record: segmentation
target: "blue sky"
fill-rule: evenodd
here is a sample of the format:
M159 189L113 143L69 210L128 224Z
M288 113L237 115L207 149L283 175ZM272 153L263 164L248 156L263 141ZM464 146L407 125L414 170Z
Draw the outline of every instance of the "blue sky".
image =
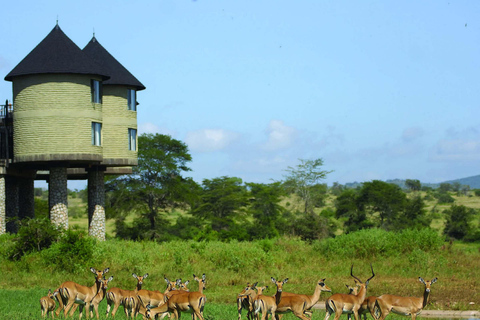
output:
M140 132L156 132L167 134L186 143L193 157L190 175L197 181L223 176L237 176L248 182L268 182L282 179L288 166L296 166L300 159L323 158L325 170L332 170L325 183L396 179L415 179L432 183L479 174L480 150L480 1L269 1L159 0L155 1L8 1L2 5L0 67L2 79L54 28L58 16L60 28L82 49L94 33L99 42L148 88L139 93L138 123ZM12 98L11 82L0 81L0 101Z

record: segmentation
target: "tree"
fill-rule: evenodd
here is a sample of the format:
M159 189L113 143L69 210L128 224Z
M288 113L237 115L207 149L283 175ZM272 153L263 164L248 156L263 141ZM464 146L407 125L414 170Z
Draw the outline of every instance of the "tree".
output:
M335 199L335 206L336 210L335 214L337 219L345 218L344 227L344 231L348 233L359 230L373 227L373 223L368 220L366 212L359 206L358 199L358 195L356 190L350 189L346 189Z
M439 186L438 191L441 192L447 192L452 190L452 185L449 183L441 183Z
M319 159L311 160L299 159L301 163L294 168L289 166L286 170L288 174L284 175L285 179L284 184L287 190L291 190L299 196L304 201L304 213L306 213L313 210L314 203L313 199L314 195L314 186L318 184L321 180L325 179L327 175L333 171L320 170L323 165L323 161L320 157Z
M371 182L365 182L360 192L358 200L359 210L369 210L373 213L378 213L380 221L378 226L388 231L389 230L393 229L396 225L397 220L404 209L407 201L405 193L401 190L399 186L378 180L374 180Z
M421 182L419 180L415 179L406 179L405 183L407 188L411 190L412 191L420 191L421 189Z
M281 216L285 209L280 204L284 191L279 181L271 184L249 183L247 185L250 191L250 205L248 208L248 213L252 215L254 221L249 231L250 237L252 239L256 239L273 238L279 236L278 225L282 223Z
M445 210L444 212L446 216L446 223L444 231L444 234L456 239L461 240L463 239L472 232L471 220L475 213L475 210L462 205L452 205L450 208Z
M132 175L111 180L107 182L106 189L113 193L106 197L111 210L113 205L118 208L117 219L117 232L129 238L148 238L161 240L168 236L168 220L161 214L173 208L180 207L184 208L193 202L196 184L191 178L183 178L182 174L191 170L187 165L192 159L187 146L182 142L167 135L157 134L144 134L138 137L139 144L138 157L138 166L134 167ZM134 229L124 226L125 213L133 211L138 212L139 216L134 222Z
M406 229L410 228L415 229L420 229L424 228L429 227L432 220L426 213L424 200L419 196L417 196L412 199L407 199L403 213L400 214L398 221L396 224L396 229Z
M240 178L223 176L223 177L211 179L205 179L202 184L201 200L199 205L192 211L193 215L210 223L213 231L218 233L221 240L234 239L239 239L243 237L247 237L246 229L244 224L241 225L236 223L236 219L240 216L248 202L248 195L247 190Z

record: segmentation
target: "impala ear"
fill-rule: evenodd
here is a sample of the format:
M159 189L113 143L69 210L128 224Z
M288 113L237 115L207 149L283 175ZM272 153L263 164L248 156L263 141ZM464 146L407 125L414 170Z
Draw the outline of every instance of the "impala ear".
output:
M435 283L437 281L437 277L435 277L435 278L431 280L431 284Z
M109 270L109 268L107 268L103 270L103 274L107 273Z
M421 277L418 278L421 283L426 284L423 278Z
M202 280L204 280L205 282L206 277L205 272L202 276Z
M143 277L144 279L148 277L148 273L146 273Z
M283 280L283 284L287 283L289 279L290 278L286 278Z
M91 267L90 269L92 273L96 274L96 272L97 272L95 268Z
M110 276L107 281L109 282L113 280L114 277L112 276Z
M276 283L276 279L272 277L271 276L271 281L274 283Z
M138 279L138 276L134 273L132 273L132 276L137 279Z

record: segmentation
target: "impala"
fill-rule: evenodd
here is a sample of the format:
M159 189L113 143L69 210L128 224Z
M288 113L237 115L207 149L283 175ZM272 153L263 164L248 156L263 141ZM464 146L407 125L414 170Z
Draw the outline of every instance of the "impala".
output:
M254 302L257 296L263 294L263 291L266 290L269 286L257 287L257 283L256 283L252 285L247 284L247 287L238 295L237 304L239 315L238 320L242 319L241 318L241 309L243 308L247 310L247 320L254 320ZM242 305L238 304L242 303Z
M277 306L276 315L276 319L281 319L283 314L291 312L297 317L301 319L308 319L304 314L312 315L311 308L319 301L320 297L322 291L327 292L331 292L331 290L325 283L325 278L317 281L315 289L313 295L298 294L283 292L280 302Z
M107 279L103 278L101 281L101 288L91 301L90 306L90 317L93 318L93 310L95 310L96 318L99 319L99 316L98 307L101 301L105 298L107 291L108 287L108 283L113 280L113 276L111 276ZM72 315L74 311L73 307L72 310L73 310L70 315ZM87 315L88 313L88 308L87 310ZM76 304L75 307L77 306Z
M142 289L137 292L137 296L141 305L143 306L142 310L146 310L147 306L157 306L162 303L164 303L164 297L165 299L164 293L156 290L154 291ZM165 276L164 276L167 286L165 293L175 289L177 282L172 282ZM138 309L137 307L138 312L143 313ZM181 279L180 282L181 284Z
M108 272L109 268L104 269L103 271L97 270L93 266L90 270L95 276L95 284L91 287L87 287L76 283L71 281L64 282L60 286L56 291L54 295L59 302L59 306L56 312L57 317L63 308L64 311L64 317L66 317L69 310L77 300L79 304L86 299L88 300L88 304L99 291L101 287L101 281L104 274ZM60 298L57 297L58 294ZM88 312L87 315L88 318Z
M45 296L40 299L41 311L42 317L48 317L48 313L50 313L52 317L53 320L54 316L54 310L56 306L55 299L54 301L54 296L50 289L49 288L47 295L48 296Z
M419 277L419 281L425 285L425 289L422 297L403 297L394 295L386 294L379 296L376 301L375 306L375 312L379 311L381 315L378 320L384 320L387 315L391 312L401 315L407 316L411 315L412 320L415 320L417 315L420 313L427 304L430 295L431 285L437 281L437 278L435 278L430 281L425 281L423 278Z
M251 283L247 283L247 285L237 296L237 304L238 316L238 320L241 320L241 313L242 309L246 309L247 311L247 320L251 320L250 312L252 297L248 294L246 293L249 292L254 291L258 282L257 282L252 285L249 284Z
M275 278L271 277L271 281L276 285L276 292L274 296L268 296L261 294L258 295L254 301L254 313L258 320L258 313L261 312L262 314L262 320L268 319L268 314L272 314L272 319L275 319L275 311L276 313L278 303L280 302L283 290L283 285L288 282L288 277L282 281L277 281Z
M100 280L100 287L97 293L91 299L87 298L84 300L77 299L74 304L70 311L69 317L71 317L80 305L80 311L79 319L83 318L82 317L83 311L84 306L86 306L86 318L88 319L90 313L90 317L93 318L93 310L95 310L96 318L99 319L98 307L101 301L105 298L108 287L108 283L113 280L113 276L109 277L111 278L106 279L104 278Z
M372 265L371 267L372 275L364 284L360 279L353 275L353 264L351 267L351 276L357 280L357 285L359 286L359 290L356 295L350 294L344 294L338 293L333 295L326 300L326 313L325 320L329 320L327 319L335 312L335 316L334 320L338 320L343 312L349 314L353 313L355 320L359 320L358 317L358 311L365 299L366 294L368 285L370 280L375 276Z
M197 319L204 320L203 315L203 311L206 300L206 296L202 293L206 288L206 276L204 273L201 279L194 275L194 279L199 282L199 291L193 292L186 292L176 293L172 291L166 294L166 303L169 311L173 312L175 319L179 319L180 315L180 312L192 313L192 319Z
M365 320L367 319L367 314L370 313L375 320L376 316L374 314L374 310L375 302L377 297L373 296L370 296L366 298L365 299L360 308L358 312L359 315L361 319L362 314L364 319ZM349 294L357 295L358 290L358 286L356 282L356 285L352 287L348 285L346 285L347 289L349 290ZM348 319L350 320L351 318L351 314L348 314Z
M134 273L131 274L137 280L137 284L134 291L129 290L125 290L115 287L110 289L107 293L107 302L106 317L107 319L112 305L114 305L112 312L112 318L115 318L115 315L120 305L124 305L124 309L127 319L129 318L129 315L136 316L137 310L136 309L137 294L141 289L144 279L148 278L148 272L142 276L138 276Z

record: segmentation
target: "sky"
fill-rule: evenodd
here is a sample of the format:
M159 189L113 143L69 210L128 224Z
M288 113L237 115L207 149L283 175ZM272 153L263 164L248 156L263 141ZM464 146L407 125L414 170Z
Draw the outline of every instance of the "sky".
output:
M138 133L162 133L184 142L193 157L188 174L198 182L223 176L240 177L245 182L268 183L285 178L287 167L296 167L302 159L323 159L323 170L332 171L323 182L328 184L397 179L417 179L425 183L436 183L480 174L480 1L396 1L250 0L64 1L18 1L3 2L0 23L0 73L3 78L58 24L67 36L82 49L95 34L99 43L147 87L138 93ZM0 81L0 101L12 100L12 82ZM81 181L68 186L81 189L87 182Z

